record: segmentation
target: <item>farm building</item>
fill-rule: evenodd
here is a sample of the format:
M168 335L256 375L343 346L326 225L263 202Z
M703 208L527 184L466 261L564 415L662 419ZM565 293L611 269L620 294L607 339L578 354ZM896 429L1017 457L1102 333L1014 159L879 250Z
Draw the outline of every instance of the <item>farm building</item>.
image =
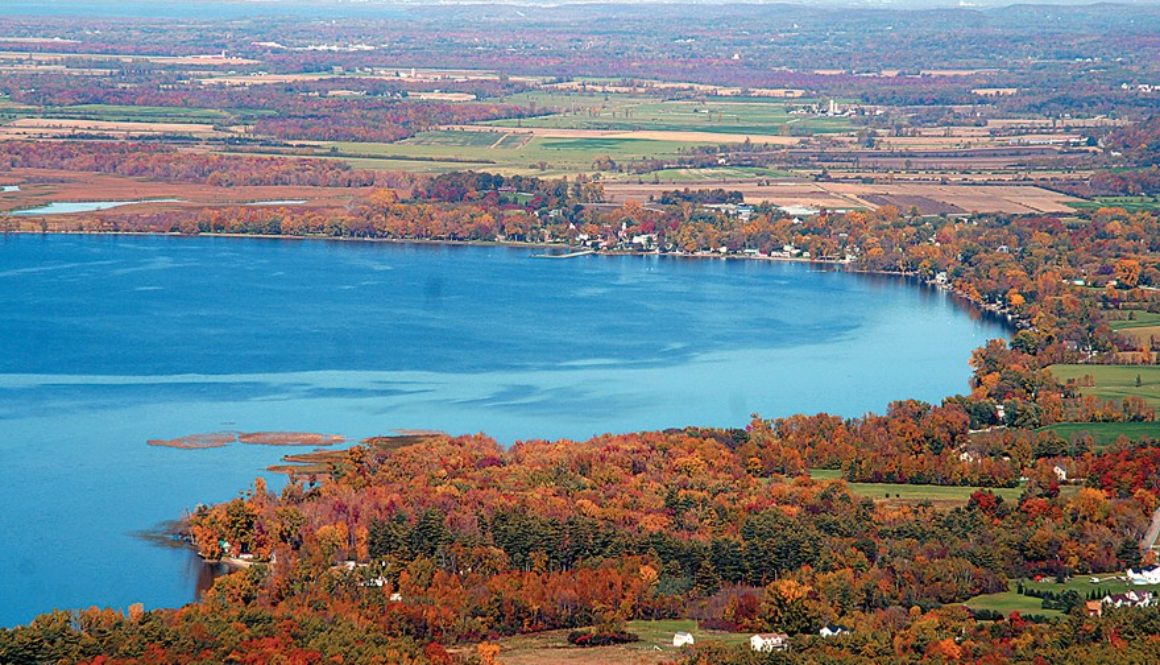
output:
M1160 565L1154 565L1147 568L1136 570L1129 569L1127 572L1128 581L1134 585L1147 585L1160 584Z
M695 642L694 638L690 633L681 631L683 632L676 632L673 637L672 644L675 647L681 647L687 645L693 645Z

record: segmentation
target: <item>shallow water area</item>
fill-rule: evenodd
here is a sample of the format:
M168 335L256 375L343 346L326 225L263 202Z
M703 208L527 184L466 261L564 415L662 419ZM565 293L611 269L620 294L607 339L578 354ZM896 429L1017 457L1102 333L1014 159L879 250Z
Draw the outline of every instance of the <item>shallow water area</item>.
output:
M33 208L12 211L6 214L14 216L31 216L71 214L100 211L130 205L146 203L166 203L181 202L180 199L165 198L167 199L149 199L125 201L97 201L75 202L54 202Z

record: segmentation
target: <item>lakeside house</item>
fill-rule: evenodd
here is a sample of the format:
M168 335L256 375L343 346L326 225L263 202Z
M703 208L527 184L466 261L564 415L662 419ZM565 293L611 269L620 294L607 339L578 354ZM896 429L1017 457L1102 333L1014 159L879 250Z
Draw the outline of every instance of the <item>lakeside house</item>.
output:
M755 634L750 638L750 646L753 651L766 653L788 649L788 644L789 636L783 633L761 633Z
M672 639L672 645L675 647L681 647L687 645L691 645L695 644L695 639L690 633L682 631L675 633Z

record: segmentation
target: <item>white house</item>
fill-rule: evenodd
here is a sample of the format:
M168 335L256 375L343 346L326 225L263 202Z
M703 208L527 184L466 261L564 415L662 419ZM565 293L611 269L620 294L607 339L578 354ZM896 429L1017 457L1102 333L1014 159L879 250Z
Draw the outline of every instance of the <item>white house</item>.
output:
M750 646L753 651L762 652L771 652L781 650L785 650L788 646L788 635L781 633L763 633L753 635L750 639Z
M1131 590L1125 593L1111 595L1102 599L1103 604L1114 608L1127 607L1149 607L1157 603L1153 592Z
M646 250L651 249L655 247L656 236L652 234L640 234L632 236L631 244L639 246Z
M849 633L852 631L848 628L837 624L828 624L819 631L819 635L824 638L828 638Z
M1053 471L1057 478L1059 482L1063 482L1067 481L1068 477L1067 471L1061 466L1057 465L1053 467Z
M1160 565L1155 565L1138 570L1129 569L1127 572L1127 577L1130 584L1137 585L1151 585L1160 584Z
M693 645L695 642L694 638L690 633L681 631L683 632L676 632L672 639L672 645L675 647L681 647L687 645Z

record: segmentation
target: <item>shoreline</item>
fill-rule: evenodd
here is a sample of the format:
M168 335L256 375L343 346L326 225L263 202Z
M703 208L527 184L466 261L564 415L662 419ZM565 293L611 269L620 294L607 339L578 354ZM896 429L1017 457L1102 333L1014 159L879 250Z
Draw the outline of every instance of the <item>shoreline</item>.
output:
M762 261L816 265L855 274L896 277L917 281L920 286L948 293L969 307L1002 323L1011 333L1030 327L1029 322L998 307L972 300L949 284L923 278L916 273L856 268L847 260L772 256L767 255L671 252L593 249L562 242L531 242L496 240L414 239L280 234L212 233L185 234L177 232L119 231L16 231L5 231L0 235L43 236L55 235L70 236L113 236L195 238L199 237L274 240L351 242L358 243L382 243L400 245L411 244L433 246L525 248L530 249L557 249L583 251L577 258L584 256L606 256L669 257L677 259Z

